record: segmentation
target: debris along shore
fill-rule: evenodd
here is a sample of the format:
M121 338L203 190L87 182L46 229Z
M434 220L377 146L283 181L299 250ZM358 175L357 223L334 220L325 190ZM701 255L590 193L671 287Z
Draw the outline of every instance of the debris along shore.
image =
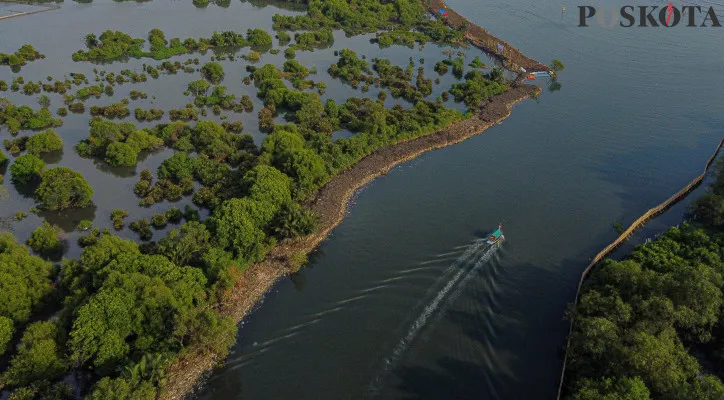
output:
M222 301L219 312L233 318L237 324L251 312L269 289L282 277L295 270L290 260L299 254L307 254L314 250L343 219L350 199L356 191L377 177L386 173L394 166L414 158L425 152L455 144L481 133L488 128L500 123L510 115L513 106L525 99L538 95L541 89L532 85L518 85L499 95L494 96L472 117L430 134L380 149L361 160L335 177L321 189L317 197L309 206L319 217L317 233L281 243L271 250L264 260L249 267ZM215 354L203 353L190 349L167 369L167 380L159 397L163 399L181 399L192 390L198 379L220 361Z

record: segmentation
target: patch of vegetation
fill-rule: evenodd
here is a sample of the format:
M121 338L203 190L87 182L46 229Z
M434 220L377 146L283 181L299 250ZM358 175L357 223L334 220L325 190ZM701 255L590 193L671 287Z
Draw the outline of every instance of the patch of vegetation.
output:
M360 59L354 51L348 49L344 49L339 52L339 59L337 63L330 66L328 73L332 76L338 78L344 82L349 84L355 88L362 82L371 83L373 80L367 61Z
M258 51L265 51L272 46L272 36L262 29L248 29L246 39L242 34L231 31L215 32L208 38L187 38L183 40L179 38L167 39L164 32L157 28L151 30L147 37L150 51L144 51L143 46L146 40L139 38L133 38L125 32L106 30L98 37L92 33L86 35L86 50L78 50L72 56L74 61L91 61L96 62L121 60L128 57L143 58L151 58L159 60L182 54L188 54L198 51L203 52L211 48L233 50L248 46ZM133 82L145 82L145 76L135 77L128 75ZM155 79L158 75L146 67L146 71Z
M134 111L134 118L140 122L157 120L162 118L165 112L161 109L153 109L144 110L140 108L136 108Z
M415 1L401 0L394 2L385 2L378 0L363 0L352 2L337 2L333 4L314 1L308 2L307 15L296 15L290 16L278 14L273 16L274 29L279 31L288 30L316 30L324 28L343 29L347 35L354 35L384 31L394 28L420 32L430 41L449 43L459 43L462 39L462 31L454 30L446 26L443 21L430 19L422 3Z
M51 226L46 220L43 225L37 228L32 232L31 236L27 241L27 245L33 249L37 253L47 255L59 252L62 248L62 243L59 235L62 231L56 226Z
M31 154L25 154L15 159L10 168L11 178L12 182L18 185L25 185L39 179L45 167L45 163L39 158Z
M18 69L22 66L26 65L27 62L31 62L40 59L45 58L45 56L39 53L32 45L28 44L23 44L21 48L14 53L9 54L5 53L0 53L0 65L5 65Z
M224 72L223 68L219 63L213 62L209 62L204 65L201 70L204 77L212 83L216 84L220 83L224 76Z
M71 208L85 207L90 205L92 197L94 192L92 188L81 174L66 167L55 167L43 171L40 185L35 192L36 199L42 208L48 210L60 210Z
M22 130L34 130L62 126L62 120L53 118L49 109L43 108L37 111L26 105L21 106L17 106L5 98L0 98L0 126L6 126L11 134L15 134Z
M129 100L125 99L120 102L111 104L107 106L91 106L90 111L91 116L103 116L107 118L123 118L127 117L130 113L128 106L128 101Z
M453 84L450 93L455 97L456 101L463 101L471 109L476 109L486 100L491 96L502 93L507 89L507 85L489 78L496 79L490 75L486 75L479 71L471 71L466 75L464 83Z
M117 209L113 210L110 216L114 226L114 229L119 230L123 229L124 224L125 222L125 218L128 217L128 213L125 211L120 209Z
M136 166L138 154L143 151L154 151L163 145L163 140L144 130L137 130L135 125L131 123L116 123L97 117L90 119L90 136L78 144L75 148L81 156L102 158L112 166Z
M35 134L28 138L25 147L28 152L36 156L44 153L62 150L63 142L59 135L53 129L49 129L43 132Z

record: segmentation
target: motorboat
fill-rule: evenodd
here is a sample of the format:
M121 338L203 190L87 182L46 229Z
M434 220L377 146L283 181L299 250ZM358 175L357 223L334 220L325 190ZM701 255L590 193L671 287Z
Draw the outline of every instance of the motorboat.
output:
M497 230L496 230L489 235L488 236L486 240L486 243L491 245L503 240L504 240L504 236L502 232L502 223L500 223Z

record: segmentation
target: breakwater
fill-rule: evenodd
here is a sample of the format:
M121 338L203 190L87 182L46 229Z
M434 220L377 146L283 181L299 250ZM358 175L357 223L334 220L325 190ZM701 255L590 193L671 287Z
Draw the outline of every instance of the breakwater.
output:
M464 29L464 36L470 43L491 55L496 57L502 61L507 69L513 72L518 72L521 66L528 72L550 72L551 68L525 55L513 46L501 39L493 35L483 28L473 23L452 9L447 6L443 0L428 0L427 5L428 11L432 14L441 18L450 26L456 29ZM441 16L438 10L446 10L447 16Z
M576 294L574 301L574 311L569 329L563 365L561 373L557 398L561 398L566 369L568 352L570 347L571 334L575 321L573 317L575 314L575 308L577 305L583 283L595 266L612 252L636 230L643 226L650 219L663 212L682 199L702 182L711 165L724 144L723 138L705 164L703 172L692 180L690 183L658 205L650 209L638 218L622 233L611 243L597 254L583 272L579 281Z
M39 9L21 12L18 12L3 16L0 16L0 20L8 19L10 18L23 16L53 10L61 8L59 5L54 5L52 6L44 6ZM13 3L31 5L40 5L38 4L29 2L17 1L8 1L4 0L0 2L1 3Z

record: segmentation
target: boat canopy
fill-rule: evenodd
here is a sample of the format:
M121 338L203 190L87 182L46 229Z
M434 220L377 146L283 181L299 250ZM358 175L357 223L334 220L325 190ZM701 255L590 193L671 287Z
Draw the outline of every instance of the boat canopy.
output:
M496 239L500 237L502 234L502 232L500 228L499 228L490 235L496 238Z

